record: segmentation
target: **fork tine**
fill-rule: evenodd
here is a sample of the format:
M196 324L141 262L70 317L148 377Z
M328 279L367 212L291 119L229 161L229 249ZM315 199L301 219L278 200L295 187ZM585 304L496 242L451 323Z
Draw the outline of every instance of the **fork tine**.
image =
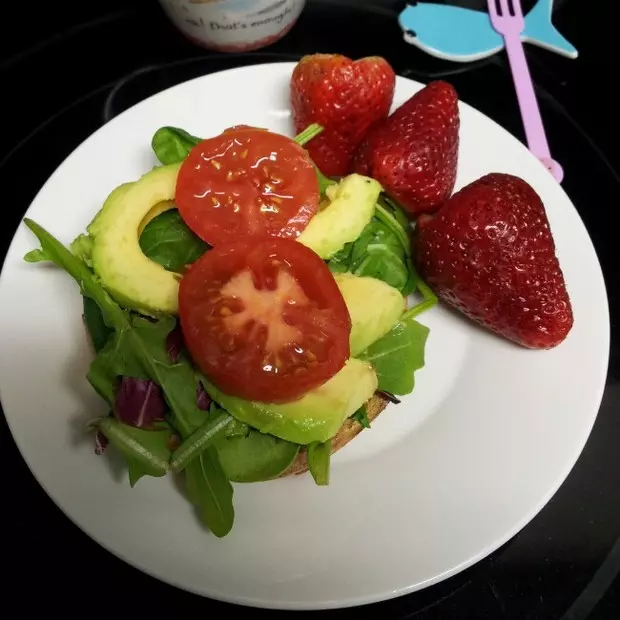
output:
M511 14L509 9L509 5L508 0L499 0L499 2L501 13L501 17L506 18L510 18Z
M523 18L523 12L520 0L509 0L512 5L513 9L513 13L516 17Z

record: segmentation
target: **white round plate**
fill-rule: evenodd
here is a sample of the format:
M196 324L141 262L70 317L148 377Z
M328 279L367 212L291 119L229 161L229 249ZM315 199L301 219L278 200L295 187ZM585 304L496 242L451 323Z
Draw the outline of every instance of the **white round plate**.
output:
M24 263L21 257L38 243L23 224L16 234L5 263L0 284L0 392L7 419L21 453L46 492L79 527L113 553L151 575L191 591L230 602L277 608L326 608L364 604L412 592L453 575L495 550L531 520L560 486L579 456L595 419L604 388L609 348L609 315L603 277L591 241L569 198L525 147L494 122L462 103L458 188L491 171L513 173L524 178L542 195L574 308L575 326L563 345L546 352L526 350L478 328L459 315L440 306L420 318L430 327L425 368L417 373L415 393L387 409L372 426L333 458L330 487L318 488L308 476L235 487L236 522L232 533L221 541L203 529L173 479L143 478L133 490L112 449L103 458L93 455L92 437L84 439L85 422L106 410L85 379L91 355L81 320L81 299L75 283L57 268ZM288 87L292 62L240 68L198 78L155 95L116 117L77 148L49 179L26 213L67 244L82 231L112 188L139 177L156 163L150 148L152 133L162 125L178 126L205 137L242 122L292 134ZM395 104L400 104L423 85L398 77Z

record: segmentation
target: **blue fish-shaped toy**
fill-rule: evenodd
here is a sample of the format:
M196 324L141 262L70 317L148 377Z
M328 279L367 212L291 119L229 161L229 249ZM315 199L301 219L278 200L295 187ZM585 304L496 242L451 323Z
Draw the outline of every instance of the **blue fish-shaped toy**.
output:
M399 23L404 32L404 37L407 42L438 58L460 62L468 62L487 57L504 48L504 39L492 27L489 15L485 12L449 5L410 1L399 17ZM525 18L525 27L520 39L570 58L576 58L578 53L575 47L563 37L551 23L551 16L553 0L539 0Z

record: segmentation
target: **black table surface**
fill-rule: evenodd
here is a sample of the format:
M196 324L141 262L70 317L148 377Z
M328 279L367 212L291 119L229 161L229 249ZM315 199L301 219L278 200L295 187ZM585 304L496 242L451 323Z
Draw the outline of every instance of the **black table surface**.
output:
M620 282L616 270L616 231L609 221L620 202L617 96L613 96L605 78L614 74L612 42L617 35L614 21L606 12L612 2L566 0L555 2L554 23L581 52L578 60L569 60L528 45L527 52L553 154L565 168L564 187L584 220L596 248L606 277L612 320L612 345L607 387L597 421L582 455L565 483L538 516L506 545L475 566L442 583L406 597L362 608L318 613L336 617L410 617L447 620L460 618L601 620L620 617L620 458L615 450L620 443ZM318 51L343 53L355 57L374 54L386 56L398 73L425 82L438 77L452 81L462 98L523 139L521 121L504 53L466 66L435 59L404 43L394 18L405 2L310 1L299 23L284 40L256 53L240 55L213 54L187 43L165 19L157 2L111 0L98 3L3 3L0 48L4 146L0 155L0 174L4 197L0 243L3 256L22 215L46 178L77 145L102 124L132 104L168 86L202 74L234 66L272 60L297 60L302 54ZM240 610L181 591L140 573L96 545L57 509L34 479L15 447L4 419L0 415L0 453L3 475L2 509L4 577L2 591L5 604L19 601L20 611L119 614L229 613ZM247 617L276 617L285 613L242 608ZM482 8L483 0L462 0L451 4Z

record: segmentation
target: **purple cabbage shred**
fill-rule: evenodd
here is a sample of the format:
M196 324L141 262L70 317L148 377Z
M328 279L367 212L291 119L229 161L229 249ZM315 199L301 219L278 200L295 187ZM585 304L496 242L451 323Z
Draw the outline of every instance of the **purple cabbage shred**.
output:
M166 349L172 363L177 363L181 355L184 345L183 335L179 322L175 327L168 335L166 341Z
M122 377L116 395L114 410L118 420L123 423L141 429L152 429L156 422L163 421L166 410L166 403L161 389L153 380Z
M198 382L196 398L198 408L202 410L209 411L211 403L211 399L204 387L201 381Z

